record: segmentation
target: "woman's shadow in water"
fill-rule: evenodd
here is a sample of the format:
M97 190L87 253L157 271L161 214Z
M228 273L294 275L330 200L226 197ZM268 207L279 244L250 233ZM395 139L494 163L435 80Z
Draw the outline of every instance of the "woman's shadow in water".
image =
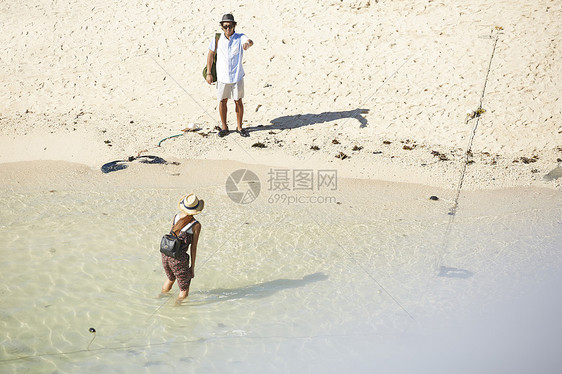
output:
M354 110L334 112L325 112L317 114L302 114L278 117L270 121L271 125L252 129L253 131L279 129L291 129L327 122L338 120L345 118L353 118L360 122L360 127L363 128L367 126L368 122L366 118L362 115L368 113L370 109L354 109Z
M256 299L268 297L280 291L287 289L298 288L306 286L312 283L327 280L328 276L320 272L305 276L301 279L281 279L233 289L225 289L221 288L207 291L199 291L198 294L205 299L199 302L206 304L238 299Z

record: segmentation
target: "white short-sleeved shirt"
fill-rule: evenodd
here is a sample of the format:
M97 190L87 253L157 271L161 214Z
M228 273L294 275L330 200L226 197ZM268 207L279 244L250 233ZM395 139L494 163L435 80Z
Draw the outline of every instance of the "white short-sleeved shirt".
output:
M242 65L243 53L243 45L249 41L249 39L245 34L239 33L234 33L228 40L222 32L220 37L219 39L217 51L217 61L216 65L217 71L217 80L220 82L229 84L239 82L245 75ZM215 47L215 38L213 38L209 46L209 50L214 51Z

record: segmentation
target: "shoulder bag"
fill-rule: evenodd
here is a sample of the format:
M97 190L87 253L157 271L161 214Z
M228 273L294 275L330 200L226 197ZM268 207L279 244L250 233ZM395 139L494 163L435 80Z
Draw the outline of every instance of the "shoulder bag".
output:
M213 80L213 83L217 81L216 64L217 56L217 52L218 42L220 38L221 33L216 33L215 38L215 45L213 63L212 62L211 72ZM203 76L206 81L207 75L207 64L205 64L205 66L203 70Z

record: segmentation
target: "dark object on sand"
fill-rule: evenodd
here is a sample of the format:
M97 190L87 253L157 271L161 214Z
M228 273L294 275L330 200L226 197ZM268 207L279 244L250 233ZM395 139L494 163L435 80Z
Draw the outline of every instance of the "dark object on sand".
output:
M133 157L133 156L129 157L128 160L118 160L110 162L105 164L101 167L101 172L106 173L122 170L128 167L128 163L137 160L141 163L152 164L168 164L168 162L161 157L155 156L146 155L146 156Z
M266 148L266 145L265 144L260 142L257 142L253 144L252 147L259 148Z
M340 159L343 160L349 158L349 156L342 152L339 152L335 157Z
M429 199L435 201L439 200L440 199L436 196L432 195Z
M114 161L104 164L101 168L102 173L107 173L124 169L128 167L129 166L125 163L129 162L125 160L116 160L118 161Z
M514 162L522 162L523 164L527 164L536 162L539 158L537 155L534 155L534 156L530 158L526 157L521 157L518 159L514 160Z
M135 159L142 163L153 164L167 164L167 161L160 157L156 156L152 156L146 155L148 156L140 156Z
M431 153L433 156L438 157L440 161L447 161L449 160L447 156L446 155L434 150Z

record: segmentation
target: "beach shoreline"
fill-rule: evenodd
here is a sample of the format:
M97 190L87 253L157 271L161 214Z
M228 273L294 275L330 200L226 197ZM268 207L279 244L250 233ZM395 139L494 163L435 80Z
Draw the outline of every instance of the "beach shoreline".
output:
M229 135L226 140L218 138L214 130L207 129L208 137L192 133L178 133L179 137L163 140L161 147L150 146L148 141L134 148L123 139L121 144L98 137L83 131L46 134L42 133L0 138L0 166L15 163L33 167L33 162L44 162L45 168L53 167L55 173L67 163L101 173L102 166L113 161L133 162L147 156L157 156L169 163L192 164L199 162L202 166L211 163L216 166L222 162L226 166L239 163L240 167L260 169L266 168L298 170L336 170L339 178L375 180L385 182L408 183L454 190L460 187L464 190L481 190L531 186L562 190L562 163L556 161L559 150L548 150L530 153L526 156L509 155L505 156L482 153L466 153L462 150L416 144L412 146L406 142L384 142L363 147L346 140L345 145L331 144L324 149L302 151L309 144L278 147L273 146L278 138L274 135L261 136L251 132L253 136L249 140L240 138L235 134ZM194 158L186 157L188 153L195 153ZM147 173L158 166L145 169ZM259 148L253 144L261 144L265 148Z
M272 196L312 196L327 198L327 202L341 204L340 196L367 196L380 189L416 196L418 200L430 200L436 197L444 207L444 211L453 207L458 200L466 197L485 196L493 200L493 196L538 202L542 196L556 206L560 189L555 180L548 182L542 180L538 183L526 185L503 185L497 188L461 189L422 183L363 178L350 178L336 169L303 169L284 166L257 164L247 164L236 161L220 160L173 160L164 164L152 164L142 163L142 157L136 160L120 162L124 169L104 173L97 167L64 161L52 161L46 160L0 163L0 189L6 191L52 193L64 191L114 191L151 189L158 190L176 189L181 190L204 190L210 188L218 188L224 190L224 197L228 196L227 181L237 170L246 170L256 175L261 188L261 203L265 203ZM293 182L297 183L297 173L308 173L310 180L305 188L296 188ZM332 185L320 185L318 178L321 173L332 175ZM471 211L487 211L486 207L479 204L469 207ZM285 184L283 188L278 187L280 183ZM387 197L383 193L381 202Z

